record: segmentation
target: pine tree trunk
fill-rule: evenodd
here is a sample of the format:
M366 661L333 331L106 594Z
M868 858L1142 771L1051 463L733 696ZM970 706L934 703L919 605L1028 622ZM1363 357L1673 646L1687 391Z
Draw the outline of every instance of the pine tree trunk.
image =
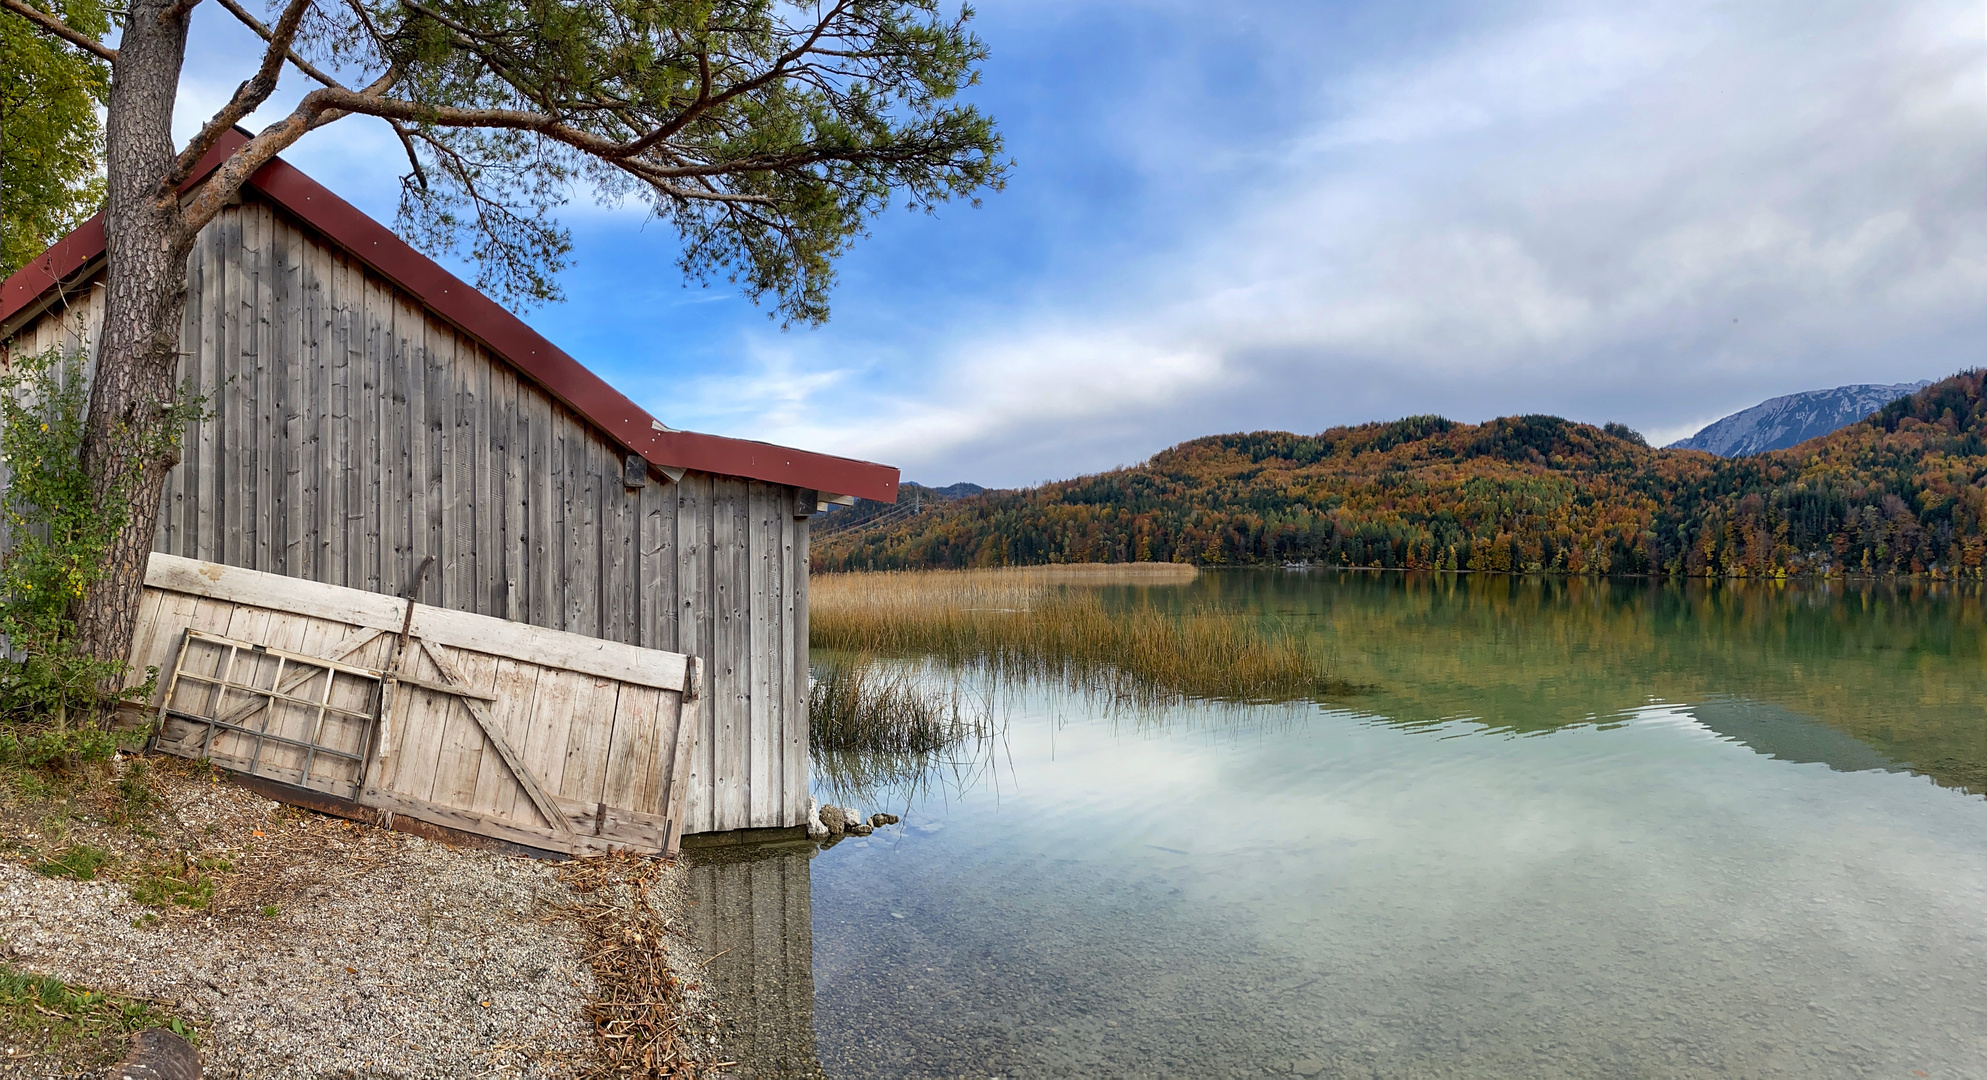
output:
M107 193L105 224L108 257L106 306L81 458L100 506L124 506L125 520L97 580L76 604L78 644L93 657L120 662L128 659L167 472L177 460L176 442L159 438L172 416L186 289L186 267L192 239L184 227L176 193L159 191L175 157L170 123L186 44L188 17L160 19L170 0L132 0L115 60L106 127Z

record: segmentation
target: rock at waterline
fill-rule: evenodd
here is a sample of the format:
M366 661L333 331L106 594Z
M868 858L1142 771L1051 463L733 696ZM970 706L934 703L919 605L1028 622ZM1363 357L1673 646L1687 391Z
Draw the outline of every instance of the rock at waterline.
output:
M847 821L844 811L840 806L826 805L820 808L819 815L821 821L831 835L837 835L846 831Z
M810 839L818 841L830 835L829 831L821 817L821 808L816 799L810 798L808 802L808 817L805 825L807 834Z
M873 827L879 827L897 823L901 820L897 815L879 812L869 817L869 825Z
M849 831L852 835L859 836L869 836L874 830L872 826L864 823L858 823L849 827Z

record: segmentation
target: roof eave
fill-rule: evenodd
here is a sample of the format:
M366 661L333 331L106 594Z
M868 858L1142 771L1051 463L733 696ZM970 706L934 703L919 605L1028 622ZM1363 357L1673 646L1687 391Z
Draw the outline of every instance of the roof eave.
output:
M605 435L660 468L681 468L888 502L896 501L900 472L891 466L749 440L665 429L655 418L510 312L279 157L252 175L248 184L468 334L589 421ZM0 285L0 328L4 328L49 293L67 284L106 250L102 215L90 219ZM197 184L249 137L238 130L228 133L201 162L187 185Z

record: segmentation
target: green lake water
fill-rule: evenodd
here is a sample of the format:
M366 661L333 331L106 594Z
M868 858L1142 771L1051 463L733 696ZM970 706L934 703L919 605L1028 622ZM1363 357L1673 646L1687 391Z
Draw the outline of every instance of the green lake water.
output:
M993 704L1006 732L988 759L923 789L873 795L862 807L904 813L906 823L820 851L803 844L703 859L702 878L709 943L724 945L710 977L732 1002L747 1076L1987 1077L1987 636L1979 593L1951 587L1690 585L1357 573L1211 573L1192 586L1116 591L1114 601L1178 606L1205 599L1285 623L1364 691L1337 701L1290 706L1188 705L1130 714L1041 686L1007 687Z

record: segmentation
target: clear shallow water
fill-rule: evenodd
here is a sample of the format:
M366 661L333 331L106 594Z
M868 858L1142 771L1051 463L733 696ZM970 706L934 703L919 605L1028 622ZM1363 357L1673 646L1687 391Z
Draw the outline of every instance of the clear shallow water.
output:
M1987 658L1976 596L1877 589L1695 588L1356 575L1214 574L1191 590L1302 628L1369 692L1329 706L1190 708L1122 717L1034 688L1006 696L1007 738L994 773L910 806L906 824L817 853L803 846L706 869L752 902L711 903L739 948L713 964L713 980L739 991L755 1075L908 1076L1983 1076L1987 1061L1987 801L1968 790L1987 762ZM1123 602L1180 603L1179 591L1152 590Z

